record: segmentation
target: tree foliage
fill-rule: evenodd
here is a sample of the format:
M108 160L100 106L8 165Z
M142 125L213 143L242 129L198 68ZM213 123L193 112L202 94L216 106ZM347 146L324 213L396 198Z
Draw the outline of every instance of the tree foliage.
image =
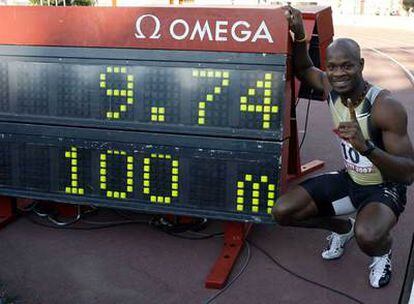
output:
M63 6L65 1L65 5L68 6L92 6L95 4L95 0L34 0L30 0L31 5L56 6L56 1L57 1L57 6Z

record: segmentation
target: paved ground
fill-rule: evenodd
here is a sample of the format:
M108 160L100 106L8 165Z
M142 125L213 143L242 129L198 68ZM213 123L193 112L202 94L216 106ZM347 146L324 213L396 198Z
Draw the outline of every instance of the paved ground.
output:
M220 251L222 240L217 238L196 241L176 238L145 225L122 226L99 230L80 231L52 229L33 224L28 218L22 218L0 231L0 278L7 286L9 293L21 296L19 303L42 304L72 304L203 303L217 292L203 288L205 277ZM394 278L389 286L381 290L374 290L369 287L367 279L369 259L361 253L353 241L341 260L327 263L319 257L327 233L322 231L287 228L275 226L255 226L249 239L268 251L270 255L292 271L309 279L343 292L366 304L396 304L401 290L412 235L414 228L413 188L411 186L406 210L394 232ZM357 303L347 297L299 279L278 267L267 257L251 246L246 248L235 269L234 274L242 268L250 252L250 262L243 273L233 285L212 303L228 303L329 304ZM337 27L336 36L357 37L363 48L363 54L366 59L366 78L370 81L393 90L395 95L405 105L410 117L409 132L414 139L414 97L414 87L399 65L369 48L375 48L400 60L409 69L413 70L414 41L410 32L379 30L363 30L353 27ZM304 162L317 158L327 161L325 171L341 167L339 149L330 131L331 123L326 104L317 102L312 104L308 131L302 153ZM111 211L89 219L109 221L126 219ZM307 102L303 101L298 106L299 120L303 124ZM206 233L221 231L221 223L213 221ZM144 221L149 219L145 216L137 216Z

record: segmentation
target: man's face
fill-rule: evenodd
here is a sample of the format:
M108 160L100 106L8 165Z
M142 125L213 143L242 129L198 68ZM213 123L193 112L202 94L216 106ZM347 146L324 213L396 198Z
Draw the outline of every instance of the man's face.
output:
M359 59L359 60L348 51L337 48L332 48L334 49L328 50L327 57L326 74L331 85L335 91L342 95L352 95L353 91L357 88L363 79L362 76L362 72L364 63L363 59Z

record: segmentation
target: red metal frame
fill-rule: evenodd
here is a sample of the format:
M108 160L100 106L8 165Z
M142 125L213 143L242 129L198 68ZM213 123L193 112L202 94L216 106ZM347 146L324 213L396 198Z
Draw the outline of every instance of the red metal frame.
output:
M291 102L291 112L290 127L291 129L288 152L287 159L288 157L287 176L287 181L290 181L294 179L299 178L305 175L313 172L320 169L324 166L324 162L320 160L314 160L303 165L301 164L300 155L300 148L298 134L298 128L297 124L295 107L296 95ZM293 89L291 90L297 94L298 90L294 90L297 86L298 82L294 80L292 82Z
M28 6L22 7L8 6L0 7L0 44L12 45L43 46L103 47L149 49L238 52L245 53L256 53L285 54L288 43L288 24L283 11L280 7L255 6L251 7L195 7L191 6L139 7L113 7L109 9L104 7L62 7ZM195 35L191 40L191 35L198 26L204 26L207 21L211 32L211 37ZM241 31L252 31L248 39L234 40L232 32L236 33L241 36ZM264 39L260 38L263 33L262 24L265 24L272 39ZM253 39L257 31L259 39ZM172 32L181 37L174 38ZM226 22L222 26L218 22ZM184 29L188 25L188 32ZM177 20L182 20L177 25ZM247 22L244 26L241 22Z
M249 224L234 222L225 222L224 237L224 242L222 250L219 256L209 274L205 282L205 288L213 288L220 289L224 287L235 263L237 259L243 248L245 240L253 224Z
M15 213L16 204L14 199L10 197L0 196L0 228L2 228L11 222L16 218L16 211Z
M332 41L334 30L333 32L332 13L330 7L322 8L323 9L315 7L312 11L307 11L303 13L304 22L306 31L306 36L309 42L314 34L318 34L319 47L320 69L325 70L325 62L326 48ZM292 92L295 92L295 97L291 103L292 113L290 123L291 130L290 139L288 168L288 180L292 180L313 172L320 169L324 166L324 162L320 160L314 160L303 165L301 163L300 156L300 152L297 123L294 103L299 92L300 82L296 79L292 81Z

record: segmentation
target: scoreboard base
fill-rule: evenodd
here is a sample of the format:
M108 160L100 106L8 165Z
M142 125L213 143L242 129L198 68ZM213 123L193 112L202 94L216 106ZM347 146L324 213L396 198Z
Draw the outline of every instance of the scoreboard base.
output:
M233 222L225 222L225 227L223 248L215 264L211 270L205 282L205 287L212 289L220 289L224 287L235 263L244 246L245 240L252 226L251 222L248 224Z

